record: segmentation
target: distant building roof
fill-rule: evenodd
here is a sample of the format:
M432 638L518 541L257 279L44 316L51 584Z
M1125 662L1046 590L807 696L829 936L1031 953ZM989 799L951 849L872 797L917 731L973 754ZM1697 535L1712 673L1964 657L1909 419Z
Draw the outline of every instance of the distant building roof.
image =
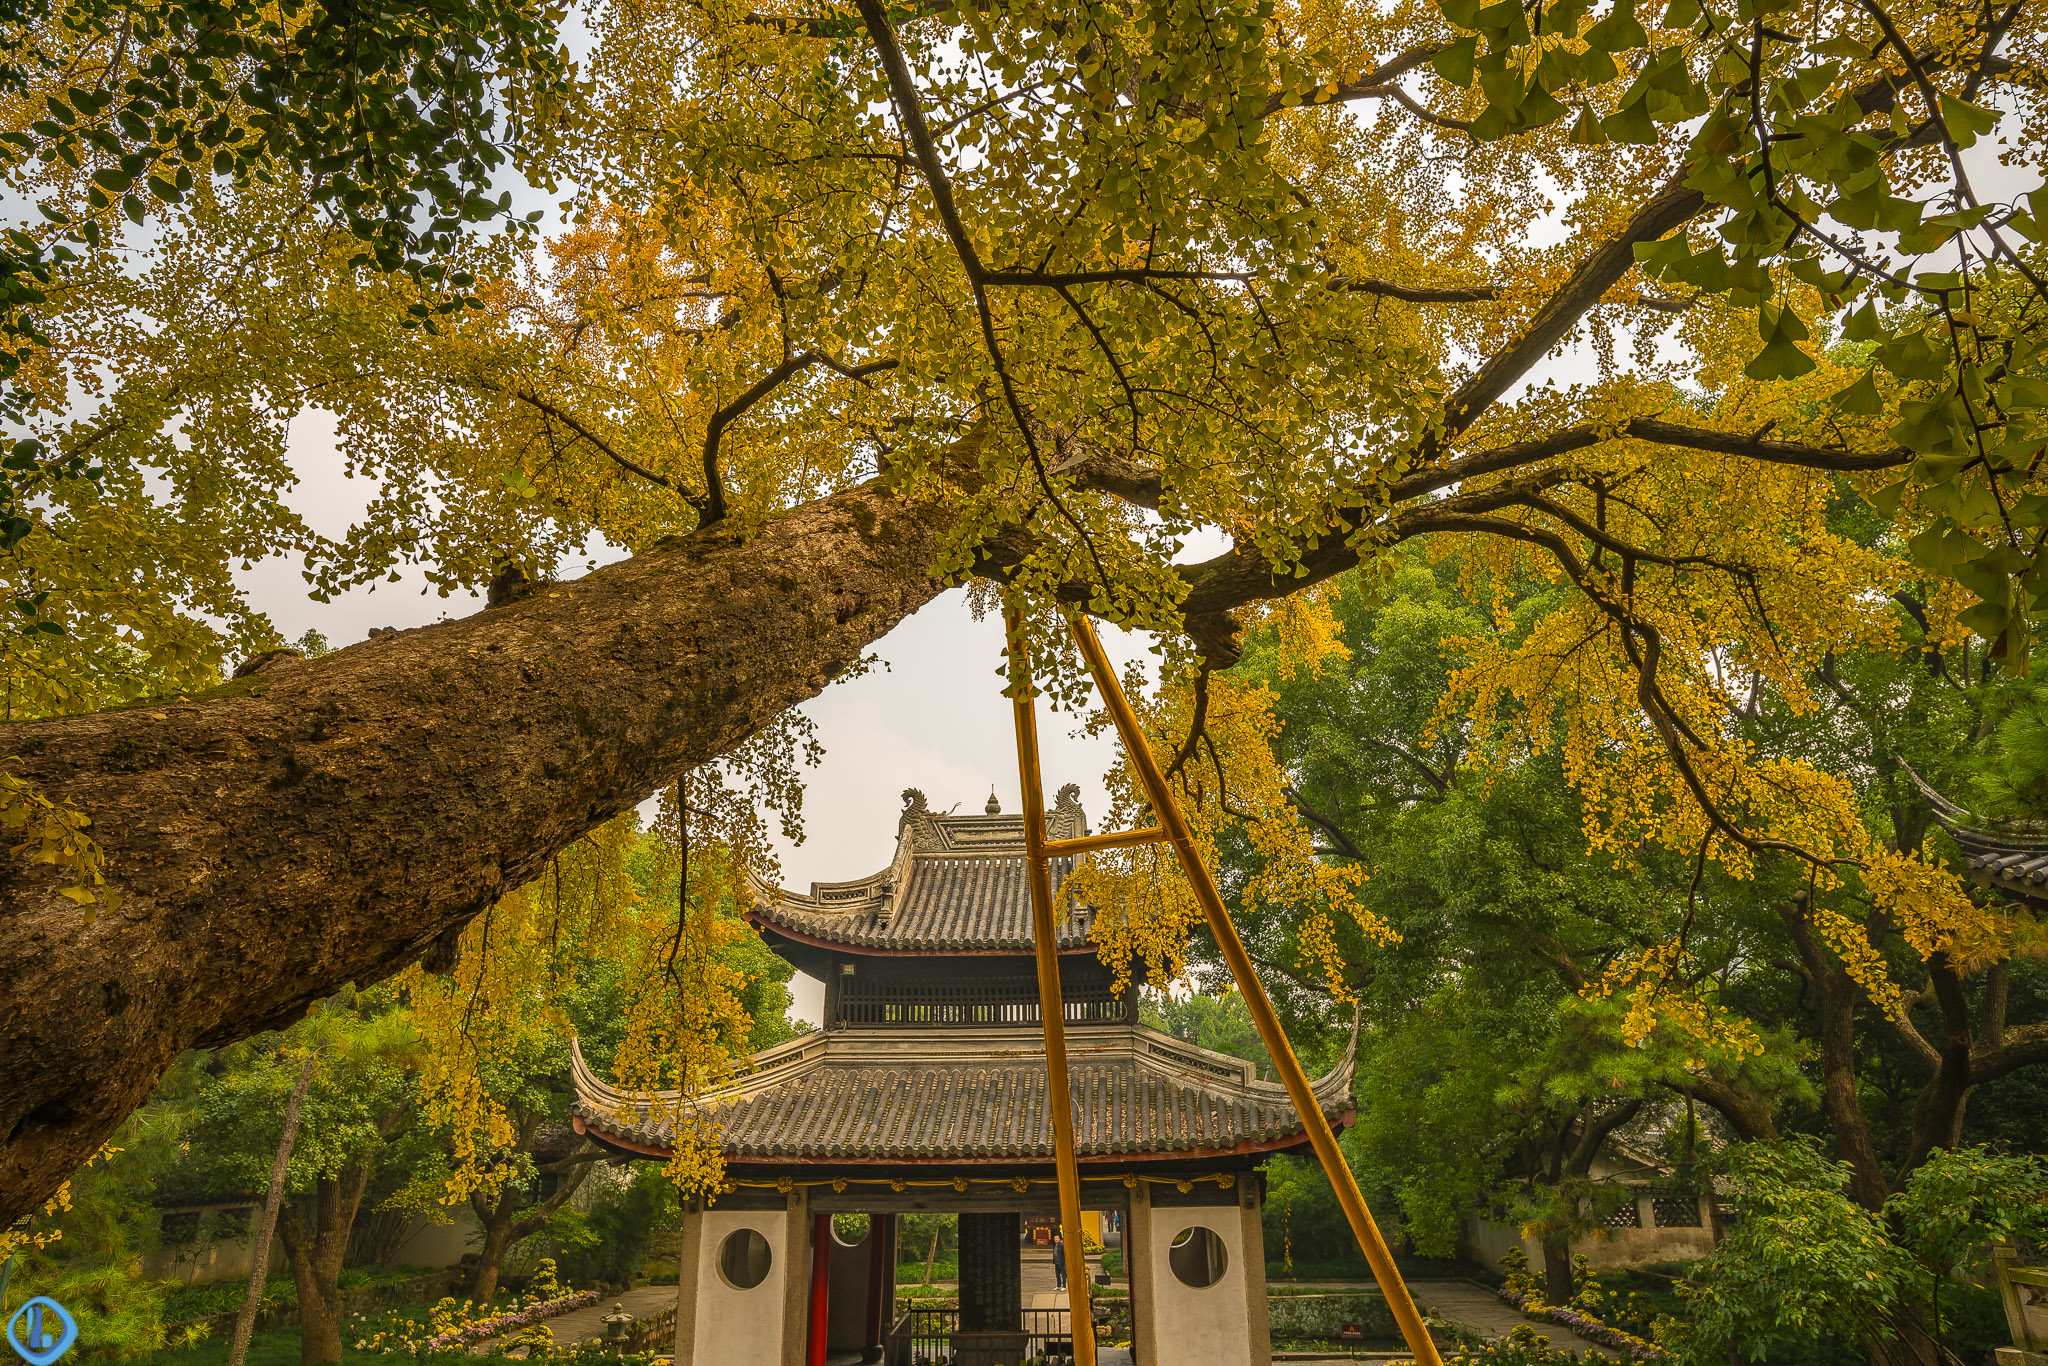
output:
M1965 863L1979 883L2019 896L2048 901L2048 839L1950 824L1949 832L1963 853Z
M1935 815L1963 853L1965 865L1979 884L2040 902L2048 902L2048 837L2037 828L2013 826L1986 828L1971 823L1976 819L1970 812L1942 795L1908 765L1905 772L1929 803Z
M1034 1029L903 1035L857 1030L815 1032L754 1055L752 1073L700 1102L698 1113L719 1123L727 1161L803 1163L1029 1162L1053 1159L1042 1034ZM1083 1161L1249 1153L1289 1148L1306 1140L1283 1085L1258 1080L1250 1063L1188 1044L1142 1025L1069 1026L1068 1043L1079 1155ZM578 1049L573 1050L574 1116L578 1130L625 1150L666 1156L672 1140L673 1092L658 1094L653 1105L627 1097L594 1076ZM1349 1122L1356 1035L1338 1065L1313 1085L1318 1101L1335 1125Z
M809 942L887 954L1023 954L1033 949L1023 815L990 811L972 816L930 812L922 791L904 791L895 858L882 870L851 881L814 883L806 895L753 880L749 919L762 929ZM1058 840L1089 833L1076 786L1066 785L1046 815L1049 839ZM1088 907L1069 907L1056 929L1061 949L1080 950L1090 945ZM1055 897L1073 861L1056 858L1051 867Z

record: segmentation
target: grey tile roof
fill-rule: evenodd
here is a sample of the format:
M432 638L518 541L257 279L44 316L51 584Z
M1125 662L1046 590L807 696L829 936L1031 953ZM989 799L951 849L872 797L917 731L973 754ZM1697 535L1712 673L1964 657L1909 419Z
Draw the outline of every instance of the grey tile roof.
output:
M1022 815L941 815L930 812L921 793L906 791L895 860L887 867L862 879L814 884L805 894L753 881L750 919L759 927L781 930L805 939L884 952L939 953L1028 953L1034 947ZM1053 840L1087 834L1087 822L1070 785L1047 814L1048 834ZM1087 907L1069 907L1056 927L1061 948L1078 949L1088 946L1090 919ZM1055 896L1073 861L1059 858L1051 866Z
M1041 1036L1031 1029L909 1040L857 1030L812 1034L756 1055L754 1073L697 1105L696 1112L720 1125L725 1156L732 1161L1049 1161L1053 1154ZM1069 1027L1070 1069L1079 1154L1083 1159L1262 1150L1291 1146L1304 1132L1282 1085L1256 1080L1248 1063L1190 1045L1140 1025ZM592 1075L578 1049L573 1056L578 1128L635 1150L665 1152L671 1143L674 1093L646 1100L624 1096ZM1355 1041L1338 1066L1315 1084L1318 1099L1334 1123L1345 1122L1355 1061Z
M1958 824L1949 826L1950 833L1963 853L1966 865L1980 883L2024 897L2048 901L2048 839L2004 832L1990 831Z

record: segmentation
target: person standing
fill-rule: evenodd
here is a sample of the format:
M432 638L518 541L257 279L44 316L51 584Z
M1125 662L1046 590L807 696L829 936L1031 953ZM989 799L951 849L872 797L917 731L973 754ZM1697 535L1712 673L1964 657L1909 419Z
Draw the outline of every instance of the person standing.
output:
M1053 1259L1056 1291L1064 1291L1067 1287L1067 1267L1065 1259L1065 1245L1062 1231L1056 1227L1051 1247Z

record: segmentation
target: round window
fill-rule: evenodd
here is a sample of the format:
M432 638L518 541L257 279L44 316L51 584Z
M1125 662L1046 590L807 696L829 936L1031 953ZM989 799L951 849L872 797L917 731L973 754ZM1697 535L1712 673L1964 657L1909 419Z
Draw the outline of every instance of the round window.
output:
M718 1266L721 1277L736 1290L750 1290L759 1286L767 1276L772 1262L772 1253L768 1242L760 1232L750 1228L742 1228L728 1235L720 1246Z
M1185 1285L1198 1289L1212 1286L1220 1280L1226 1270L1227 1256L1223 1240L1212 1230L1205 1227L1196 1226L1183 1229L1175 1238L1169 1248L1168 1261L1174 1276Z
M834 1239L839 1245L850 1248L857 1247L865 1242L870 1232L871 1219L869 1214L841 1212L833 1215L831 1225Z

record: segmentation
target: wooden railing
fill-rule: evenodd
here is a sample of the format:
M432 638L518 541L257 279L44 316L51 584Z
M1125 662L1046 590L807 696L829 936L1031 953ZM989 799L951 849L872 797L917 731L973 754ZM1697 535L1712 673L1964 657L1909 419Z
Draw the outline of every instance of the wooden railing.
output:
M2048 1354L2048 1267L2025 1265L2019 1249L2009 1243L2001 1243L1994 1248L1993 1270L2017 1353ZM1999 1354L2000 1366L2005 1366L2007 1350L2002 1348ZM2023 1357L2026 1366L2034 1365Z

